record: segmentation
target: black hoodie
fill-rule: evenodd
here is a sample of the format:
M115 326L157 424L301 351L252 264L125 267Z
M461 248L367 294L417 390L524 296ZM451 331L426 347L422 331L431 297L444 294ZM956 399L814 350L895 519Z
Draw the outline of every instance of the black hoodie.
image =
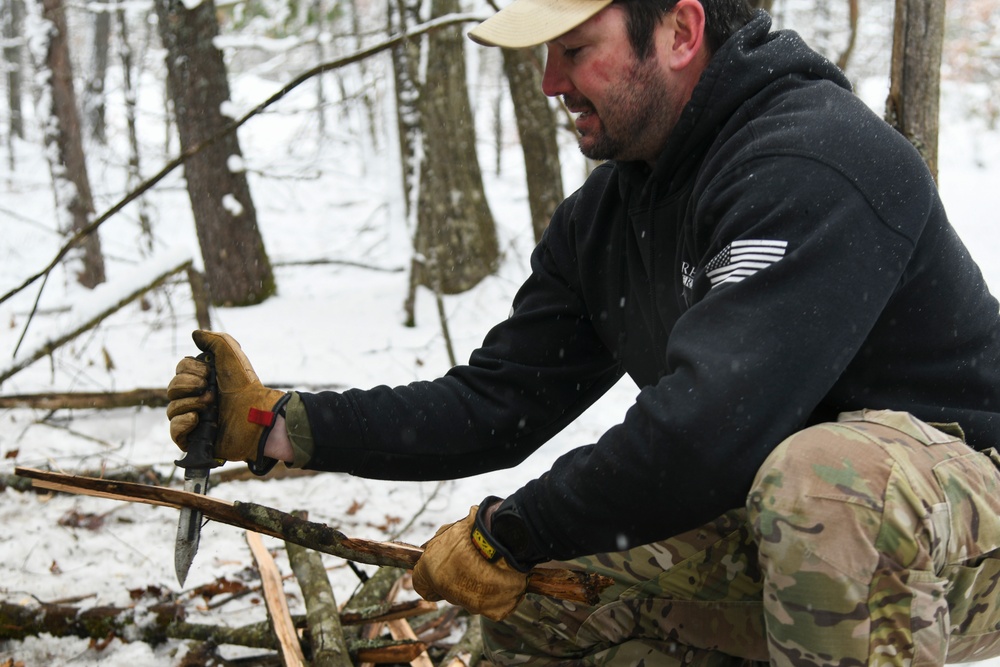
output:
M511 317L495 327L469 361L437 381L340 393L302 394L316 447L308 467L387 479L449 479L515 465L583 412L625 373L641 388L634 406L596 442L560 456L549 472L512 494L541 552L560 559L619 549L670 537L743 505L754 474L771 449L792 433L846 411L864 408L908 411L927 421L960 423L977 450L1000 445L1000 310L975 264L949 224L931 176L914 148L855 97L844 75L790 32L770 32L770 19L762 13L714 54L657 165L605 163L560 207L532 257L532 273L516 296Z

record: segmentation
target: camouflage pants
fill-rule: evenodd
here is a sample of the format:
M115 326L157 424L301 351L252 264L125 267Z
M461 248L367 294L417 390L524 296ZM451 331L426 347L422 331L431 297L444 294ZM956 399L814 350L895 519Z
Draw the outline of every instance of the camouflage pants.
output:
M769 661L775 665L931 665L985 659L1000 653L1000 455L974 452L956 435L949 435L904 413L864 411L842 414L837 422L810 427L781 443L760 468L744 508L735 509L703 527L661 542L624 552L597 555L570 562L569 566L600 572L616 581L594 608L532 595L503 623L482 621L486 658L497 665L735 665Z

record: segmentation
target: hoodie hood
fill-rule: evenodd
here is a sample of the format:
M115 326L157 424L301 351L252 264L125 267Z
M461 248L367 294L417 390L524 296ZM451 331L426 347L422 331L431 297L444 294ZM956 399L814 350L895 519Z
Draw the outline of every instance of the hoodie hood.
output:
M852 86L842 71L831 62L808 47L796 32L785 30L771 32L771 16L759 9L755 18L726 41L711 58L652 172L644 163L618 163L624 175L623 184L669 184L698 167L709 147L738 109L773 82L784 77L795 76L811 79L826 79L850 91ZM655 198L655 192L645 193Z

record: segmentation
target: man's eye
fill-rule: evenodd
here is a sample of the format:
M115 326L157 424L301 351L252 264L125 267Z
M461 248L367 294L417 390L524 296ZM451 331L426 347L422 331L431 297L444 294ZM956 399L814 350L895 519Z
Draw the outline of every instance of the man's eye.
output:
M577 47L573 48L568 48L564 49L564 56L570 59L574 59L581 51L581 47Z

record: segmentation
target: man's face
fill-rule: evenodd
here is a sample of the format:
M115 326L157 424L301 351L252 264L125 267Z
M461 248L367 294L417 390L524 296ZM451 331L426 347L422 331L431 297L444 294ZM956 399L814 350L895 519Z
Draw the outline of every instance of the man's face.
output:
M562 95L567 108L575 114L581 152L591 159L640 160L655 162L687 101L671 82L669 69L663 65L657 48L649 58L640 61L636 57L627 36L624 13L617 5L611 5L580 26L547 44L548 54L542 88L547 96Z

